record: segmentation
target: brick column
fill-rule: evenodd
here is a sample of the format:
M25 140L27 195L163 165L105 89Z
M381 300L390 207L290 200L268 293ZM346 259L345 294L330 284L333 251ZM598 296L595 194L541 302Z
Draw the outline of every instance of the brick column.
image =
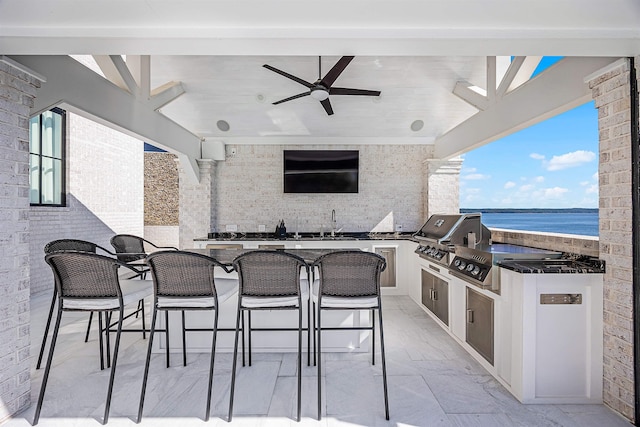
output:
M41 80L8 59L0 55L0 240L0 422L30 405L30 361L29 357L30 339L29 211L29 113Z
M215 161L211 160L198 160L200 172L200 180L197 184L193 182L185 176L183 168L178 163L179 175L179 229L180 249L193 247L193 239L199 237L206 237L208 232L212 231L212 224L215 224L215 213L212 190L216 168Z
M425 160L425 181L423 184L424 191L423 208L427 218L436 213L441 213L450 214L459 212L459 178L463 160L459 158L448 160L439 160L433 159Z
M604 358L603 399L606 404L630 420L634 419L634 380L632 295L633 279L632 237L631 233L632 201L630 111L630 101L629 60L621 59L614 67L603 70L598 74L591 76L588 82L598 113L599 139L599 225L600 257L606 261L607 267L604 279Z

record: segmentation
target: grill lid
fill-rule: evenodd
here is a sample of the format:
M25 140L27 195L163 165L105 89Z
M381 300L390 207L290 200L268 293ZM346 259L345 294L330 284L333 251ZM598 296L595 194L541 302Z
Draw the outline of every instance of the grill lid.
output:
M481 222L481 213L471 213L469 214L435 214L431 216L418 232L415 233L413 237L420 241L433 242L442 245L469 245L468 238L472 232L475 239L472 246L483 244L487 244L490 240L491 233Z

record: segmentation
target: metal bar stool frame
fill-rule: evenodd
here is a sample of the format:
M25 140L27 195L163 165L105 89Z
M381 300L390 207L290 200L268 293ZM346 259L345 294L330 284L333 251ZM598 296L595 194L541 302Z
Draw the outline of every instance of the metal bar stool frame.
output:
M302 344L303 318L303 292L300 275L301 269L305 269L309 279L309 265L300 257L286 252L270 250L256 250L239 255L233 262L233 267L237 271L239 279L238 304L237 312L229 406L228 421L232 422L236 377L238 344L241 319L244 324L244 312L249 313L253 310L298 310L298 328L267 328L253 329L257 331L298 331L297 384L297 415L296 420L300 422L301 414ZM257 262L257 265L250 266L252 262ZM245 301L251 301L248 307ZM272 304L266 301L274 301ZM305 297L309 296L308 292Z
M58 307L51 344L44 373L35 413L33 425L37 425L39 420L56 344L63 311L84 311L109 312L118 311L119 317L113 357L103 419L103 424L107 424L108 420L123 322L124 318L125 297L120 286L118 274L118 268L124 265L116 259L88 252L74 251L48 253L44 259L51 267L55 277L55 284L57 289ZM68 300L69 307L64 306ZM138 298L133 294L132 298Z
M322 256L315 261L311 268L318 268L319 278L313 282L312 298L314 301L314 327L317 333L317 352L318 420L321 420L322 410L322 382L321 372L322 330L370 330L372 342L372 365L375 365L375 310L379 313L379 327L381 351L385 411L385 419L389 420L388 392L384 343L382 307L380 288L380 276L386 267L386 260L376 253L360 251L337 251ZM366 326L340 327L322 327L321 314L323 310L366 310L371 310L371 324ZM354 273L359 268L368 269L364 277ZM328 302L327 306L323 306L323 296ZM351 306L346 301L354 301ZM315 322L316 313L318 322Z
M153 339L155 332L166 332L166 346L167 366L169 368L168 311L182 311L183 362L186 367L186 332L193 331L213 331L212 339L205 421L209 420L210 414L217 333L221 330L231 331L231 329L218 328L219 304L236 292L237 284L220 292L215 283L215 267L226 269L223 265L213 258L197 253L171 250L154 252L147 257L147 263L150 267L154 285L154 301L152 318L137 419L136 424L142 421L143 409L150 364ZM212 310L214 314L213 329L203 328L185 328L184 312L188 310ZM155 329L158 311L165 311L165 330L159 330ZM218 281L226 279L217 278ZM199 304L197 300L204 301Z

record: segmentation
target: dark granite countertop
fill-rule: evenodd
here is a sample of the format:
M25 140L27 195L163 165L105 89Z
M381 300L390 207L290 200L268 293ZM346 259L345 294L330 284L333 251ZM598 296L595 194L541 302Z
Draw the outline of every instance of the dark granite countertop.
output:
M564 259L532 260L507 260L499 262L498 266L520 273L527 274L554 274L552 273L569 274L600 273L605 273L605 261L593 258L579 258L577 259Z
M207 237L197 238L193 241L207 241L211 240L222 241L253 241L257 240L262 241L271 241L275 240L292 241L337 241L370 240L413 240L413 236L414 232L388 233L352 232L341 232L332 237L327 232L322 239L318 233L304 232L300 232L298 238L295 237L295 233L287 233L286 238L281 238L270 232L258 233L250 232L244 233L238 232L234 233L228 232L210 233Z

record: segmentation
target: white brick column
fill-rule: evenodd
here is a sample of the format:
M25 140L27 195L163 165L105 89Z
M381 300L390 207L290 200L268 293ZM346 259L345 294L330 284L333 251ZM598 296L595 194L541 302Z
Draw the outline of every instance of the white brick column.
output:
M0 243L0 422L29 406L31 389L29 352L30 340L29 206L29 135L28 131L30 108L42 81L20 68L0 55Z
M606 273L604 277L604 358L603 399L606 404L630 420L634 419L633 300L633 251L631 230L632 206L632 179L630 119L630 100L629 61L623 58L615 66L590 77L589 85L598 112L599 140L599 225L600 257L606 261Z
M208 232L212 231L212 224L215 224L215 211L212 199L212 190L216 168L215 160L198 160L200 172L200 181L196 184L186 177L182 165L178 164L179 176L179 231L180 249L193 247L193 239L199 237L206 237Z
M463 160L459 158L448 160L437 160L435 159L425 160L424 179L423 189L424 188L423 208L427 218L436 213L443 213L450 214L459 212L459 178Z

